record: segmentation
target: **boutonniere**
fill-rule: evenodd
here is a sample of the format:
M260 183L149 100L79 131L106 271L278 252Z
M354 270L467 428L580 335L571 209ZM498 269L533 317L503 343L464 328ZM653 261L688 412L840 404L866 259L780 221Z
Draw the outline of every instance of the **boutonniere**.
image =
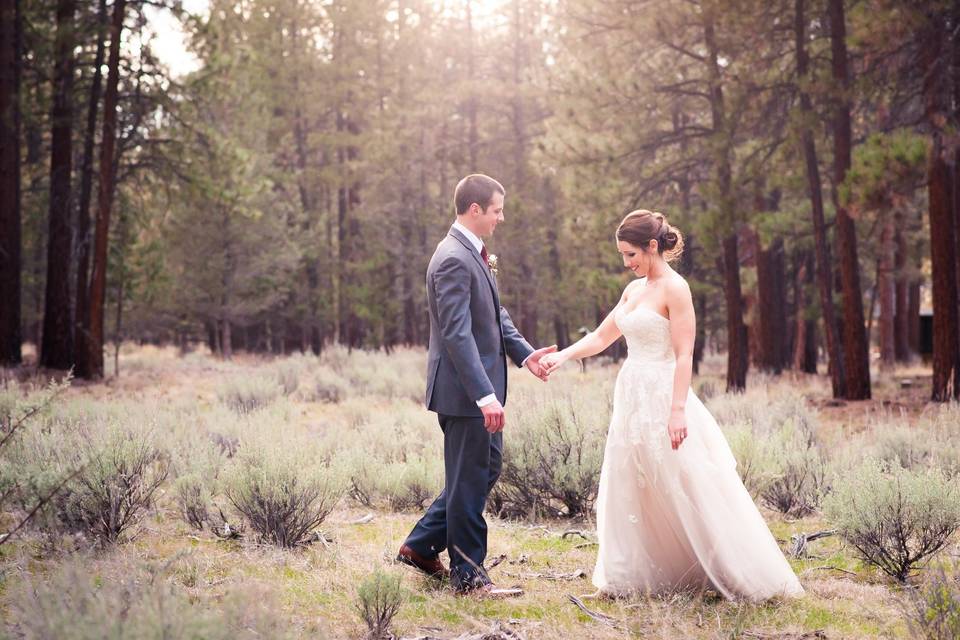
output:
M488 254L488 265L493 275L496 276L498 273L498 259L497 255L493 254Z

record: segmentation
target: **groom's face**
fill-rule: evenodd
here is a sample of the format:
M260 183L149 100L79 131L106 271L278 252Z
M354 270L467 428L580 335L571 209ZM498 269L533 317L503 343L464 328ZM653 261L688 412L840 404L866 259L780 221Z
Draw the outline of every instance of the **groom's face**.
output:
M492 236L495 228L498 224L504 220L504 196L498 192L495 192L491 201L485 210L480 211L479 207L473 212L475 227L478 236L484 238Z

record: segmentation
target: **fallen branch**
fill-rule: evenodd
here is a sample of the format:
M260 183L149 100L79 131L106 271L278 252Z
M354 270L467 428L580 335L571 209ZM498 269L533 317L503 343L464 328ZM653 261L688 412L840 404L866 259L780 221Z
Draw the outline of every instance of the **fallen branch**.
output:
M599 612L595 612L586 607L586 605L578 598L572 595L568 595L568 599L582 611L592 619L616 629L624 629L624 624L615 618Z
M526 573L522 572L516 573L506 572L506 576L524 579L566 580L573 580L587 577L587 573L583 569L579 569L569 573Z
M348 524L355 525L366 524L372 522L375 518L372 513L369 513L355 520L348 522Z
M797 633L774 633L770 634L761 632L755 632L747 631L740 634L744 637L759 640L827 640L828 637L823 630L816 630L811 632Z
M801 558L806 556L808 543L821 538L832 536L836 534L836 530L825 530L810 534L799 533L791 536L791 541L790 554L795 558Z
M515 631L505 627L498 621L491 630L474 633L465 633L455 637L447 639L440 636L429 635L419 636L408 638L402 638L399 640L526 640L526 635L519 631Z
M561 536L562 539L566 539L573 536L578 536L586 540L590 541L591 539L583 530L572 529L564 532Z
M809 568L803 571L801 575L804 575L810 572L818 570L832 570L836 571L853 576L857 575L856 573L833 566L825 565L826 566L821 566Z

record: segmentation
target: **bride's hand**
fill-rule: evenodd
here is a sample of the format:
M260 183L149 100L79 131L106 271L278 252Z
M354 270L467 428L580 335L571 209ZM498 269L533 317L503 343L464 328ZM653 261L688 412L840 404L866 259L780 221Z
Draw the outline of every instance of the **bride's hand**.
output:
M563 363L567 361L568 357L562 351L545 355L540 361L541 365L545 368L548 375L551 374L563 365Z
M668 423L668 432L673 450L677 450L687 437L687 427L684 409L672 409Z

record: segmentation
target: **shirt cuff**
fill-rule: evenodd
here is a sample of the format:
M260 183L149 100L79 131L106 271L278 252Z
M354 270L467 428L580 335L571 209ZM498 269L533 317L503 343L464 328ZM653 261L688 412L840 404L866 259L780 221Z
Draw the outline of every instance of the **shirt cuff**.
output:
M530 353L520 364L520 366L521 368L525 366L527 361L532 357L533 353Z
M497 400L496 395L494 394L490 394L476 401L477 407L483 407Z

